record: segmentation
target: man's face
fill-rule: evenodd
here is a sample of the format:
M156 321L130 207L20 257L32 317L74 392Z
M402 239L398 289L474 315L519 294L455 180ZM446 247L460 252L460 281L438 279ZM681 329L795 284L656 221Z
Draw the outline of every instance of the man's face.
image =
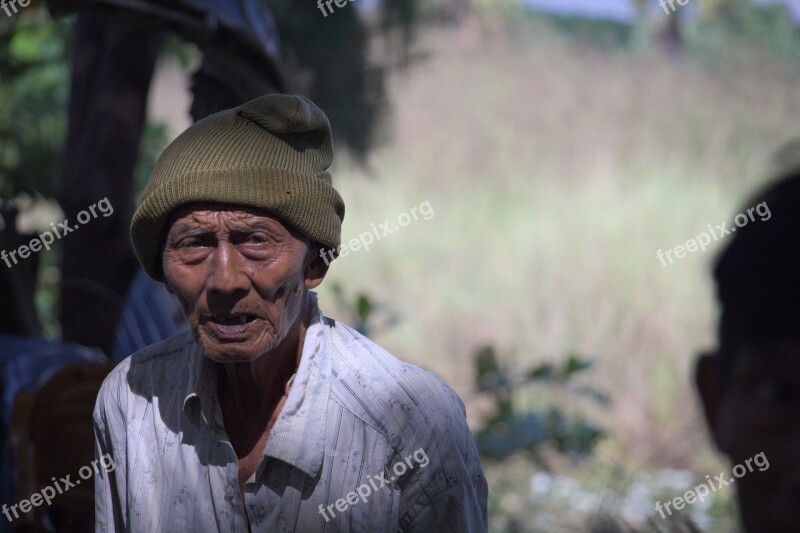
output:
M715 358L706 358L698 363L697 382L713 437L720 450L727 455L731 465L744 464L762 452L761 461L729 487L737 489L741 513L747 530L768 533L795 530L800 522L800 341L789 340L769 343L741 349L732 362L729 376L722 381L717 372ZM734 477L727 472L726 479Z
M317 287L325 274L308 267L312 258L307 244L275 218L259 210L211 204L184 207L173 215L166 239L163 257L163 267L167 288L175 294L196 337L207 355L217 362L250 362L276 347L299 321L308 288Z

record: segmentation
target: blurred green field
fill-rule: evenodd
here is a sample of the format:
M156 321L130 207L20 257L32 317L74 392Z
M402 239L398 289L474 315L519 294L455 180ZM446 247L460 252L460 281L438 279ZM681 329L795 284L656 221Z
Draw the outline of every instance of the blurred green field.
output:
M731 220L755 187L766 182L769 157L783 143L798 134L800 72L794 67L754 55L737 61L716 63L666 55L655 49L599 51L533 21L523 31L506 28L504 19L491 19L426 34L419 47L432 54L424 61L391 80L393 108L392 142L375 154L368 172L340 159L333 176L348 206L342 237L345 241L428 200L436 213L432 219L418 221L334 263L321 291L323 308L337 317L330 280L389 303L403 321L375 339L400 357L432 370L453 384L467 404L471 424L478 425L486 407L475 392L472 361L474 349L485 342L514 353L519 364L558 360L573 352L597 359L591 382L613 398L611 408L591 413L609 434L590 464L563 466L588 487L613 484L624 493L632 484L665 468L689 470L701 478L722 468L708 446L689 377L694 354L713 345L715 310L709 268L723 241L663 268L655 251L680 245L712 225ZM548 508L535 505L529 483L536 469L530 462L515 462L499 467L486 464L493 489L493 530L559 530L576 517L552 517ZM643 514L627 510L623 515L636 522ZM530 517L515 526L506 520L513 516ZM716 505L721 508L733 494L724 494ZM731 525L722 521L711 529L723 531ZM536 406L548 398L528 398Z

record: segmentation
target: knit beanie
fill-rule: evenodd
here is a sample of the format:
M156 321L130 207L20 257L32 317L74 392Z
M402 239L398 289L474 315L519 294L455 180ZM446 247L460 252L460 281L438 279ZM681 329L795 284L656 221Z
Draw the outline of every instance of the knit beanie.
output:
M334 188L328 170L333 158L330 123L322 110L305 97L275 94L257 98L236 108L217 113L195 123L174 140L162 153L142 194L131 225L131 239L137 256L147 273L156 280L163 281L162 248L170 215L180 206L197 202L215 202L263 209L297 231L329 249L338 249L345 208L343 200Z

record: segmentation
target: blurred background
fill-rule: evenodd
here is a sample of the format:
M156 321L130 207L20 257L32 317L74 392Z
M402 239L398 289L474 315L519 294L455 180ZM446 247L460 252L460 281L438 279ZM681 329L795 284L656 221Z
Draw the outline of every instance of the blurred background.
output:
M198 0L15 2L0 7L0 249L10 251L105 197L115 207L113 216L97 218L16 265L0 264L0 475L2 504L26 499L58 473L72 473L92 459L90 415L99 382L114 364L137 349L182 330L181 314L163 290L140 273L126 236L131 212L160 150L195 120L267 92L297 92L311 96L331 117L337 152L332 176L347 205L343 243L387 222L397 230L336 260L318 293L325 314L355 326L400 358L433 371L452 385L464 400L490 485L490 531L732 531L737 523L733 490L721 490L668 521L657 516L655 502L669 500L724 469L707 438L689 375L695 355L714 345L715 306L709 268L725 239L664 267L657 255L738 214L746 197L769 178L775 151L800 133L800 1L691 0L675 9L645 0L352 0L340 8L282 0L214 2ZM91 487L46 509L39 508L10 525L0 516L0 529L81 531L91 519Z

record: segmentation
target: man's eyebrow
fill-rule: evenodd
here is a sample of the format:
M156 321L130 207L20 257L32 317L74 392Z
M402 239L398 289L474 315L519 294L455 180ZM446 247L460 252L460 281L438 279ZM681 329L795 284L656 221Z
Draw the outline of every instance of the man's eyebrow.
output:
M235 232L246 232L263 231L273 233L275 232L275 228L263 223L252 223L254 224L238 225L230 229Z
M195 228L180 224L175 226L174 233L181 236L200 237L210 234L215 233L209 229Z

